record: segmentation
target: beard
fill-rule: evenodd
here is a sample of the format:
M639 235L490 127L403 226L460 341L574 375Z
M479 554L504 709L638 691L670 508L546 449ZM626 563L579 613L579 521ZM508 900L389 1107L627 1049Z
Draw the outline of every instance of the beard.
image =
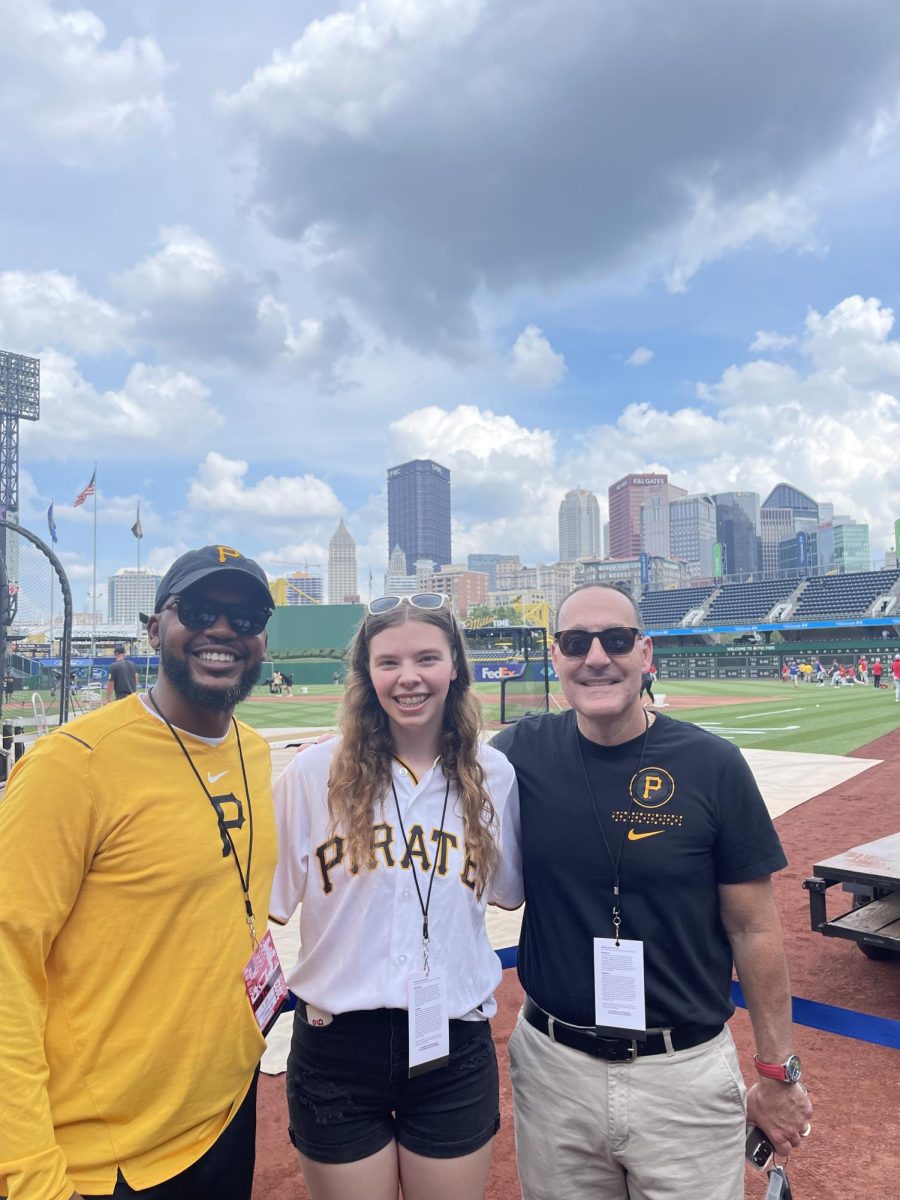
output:
M262 662L246 667L236 684L227 688L209 687L200 684L193 678L188 659L176 657L162 645L160 651L160 667L169 681L190 705L220 711L230 711L250 695L261 674Z

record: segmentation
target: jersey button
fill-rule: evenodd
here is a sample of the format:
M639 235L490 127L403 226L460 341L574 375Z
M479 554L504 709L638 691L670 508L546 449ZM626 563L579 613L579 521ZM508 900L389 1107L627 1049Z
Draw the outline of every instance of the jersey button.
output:
M398 956L398 962L401 964L405 964L407 960L407 955L402 954Z
M409 888L405 888L402 893L402 898L407 899L411 898L411 892Z

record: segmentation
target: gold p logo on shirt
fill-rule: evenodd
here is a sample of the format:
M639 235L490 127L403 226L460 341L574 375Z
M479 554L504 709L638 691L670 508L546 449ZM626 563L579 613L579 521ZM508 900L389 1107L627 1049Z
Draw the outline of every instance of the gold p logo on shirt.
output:
M643 768L632 777L629 784L629 791L632 799L639 807L647 809L658 809L665 805L675 793L675 780L665 769L651 766Z

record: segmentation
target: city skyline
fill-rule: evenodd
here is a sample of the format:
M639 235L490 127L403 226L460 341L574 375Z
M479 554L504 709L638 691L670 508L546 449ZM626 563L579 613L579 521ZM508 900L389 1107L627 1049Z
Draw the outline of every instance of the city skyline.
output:
M897 14L874 0L848 7L789 0L773 9L738 3L724 23L713 0L671 10L661 27L653 0L633 0L626 23L612 7L569 0L383 1L272 0L259 20L206 0L185 7L85 0L76 19L64 0L6 5L4 156L7 186L0 212L0 348L42 360L41 418L21 429L20 519L40 536L53 499L61 553L80 609L91 580L92 503L72 507L98 462L98 581L135 558L131 530L140 501L144 562L158 573L186 548L223 540L258 558L273 575L326 561L330 536L342 518L357 542L360 593L383 576L388 548L385 473L392 464L428 458L453 475L452 558L495 552L550 563L558 556L558 507L566 492L579 485L597 493L604 522L608 484L628 474L665 474L689 495L769 490L782 479L869 525L871 559L881 561L900 512L900 480L891 454L900 426L900 286L889 249L900 233Z

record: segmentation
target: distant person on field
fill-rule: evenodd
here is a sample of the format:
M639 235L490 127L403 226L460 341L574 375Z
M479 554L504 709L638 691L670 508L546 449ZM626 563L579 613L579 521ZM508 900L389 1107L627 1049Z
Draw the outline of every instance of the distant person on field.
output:
M868 663L865 655L862 655L859 660L858 665L858 673L860 681L863 685L868 685Z
M892 663L892 672L895 688L895 701L900 702L900 653L896 653Z
M871 670L873 678L873 687L876 689L880 689L883 672L883 666L880 657L877 657L872 665Z
M789 666L787 662L784 662L781 669L781 682L783 683L787 682L789 675Z
M292 697L292 689L294 681L293 675L289 673L282 673L283 694L288 697Z
M110 668L106 691L106 703L112 699L120 700L137 691L137 674L134 665L126 659L124 646L118 644L114 649L115 661Z
M819 657L817 657L814 664L815 675L817 686L824 687L825 685L825 669Z
M655 704L655 700L652 689L654 681L654 674L652 669L649 669L641 674L641 681L640 696L647 695L651 704Z
M273 693L280 696L282 694L283 680L282 672L275 670L272 677L272 689Z
M843 669L839 663L838 660L834 659L831 666L832 687L840 687L843 673Z
M789 675L791 682L794 687L798 687L799 673L799 668L796 660L791 659L789 665Z
M12 673L8 673L5 677L4 684L4 690L5 698L8 702L12 699L16 686L16 681L15 677Z

